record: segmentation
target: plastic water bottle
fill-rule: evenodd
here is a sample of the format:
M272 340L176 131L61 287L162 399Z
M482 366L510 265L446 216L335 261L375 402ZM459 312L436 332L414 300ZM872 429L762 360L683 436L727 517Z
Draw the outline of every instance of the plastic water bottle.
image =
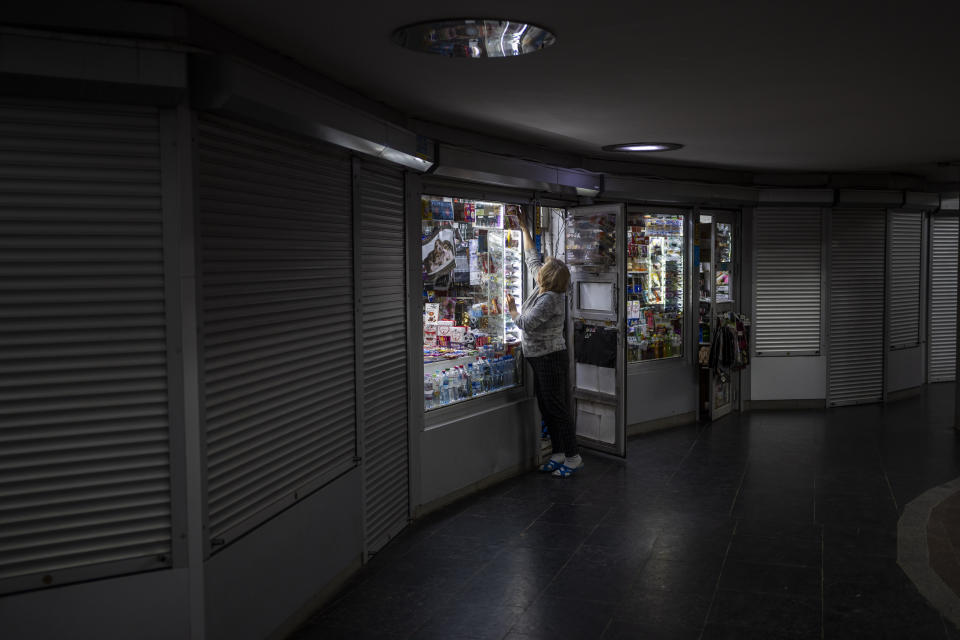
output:
M433 378L428 374L424 374L424 405L425 409L429 409L433 407Z
M460 365L461 383L461 398L465 399L471 397L471 381L467 369L462 365Z
M472 391L472 396L479 396L483 391L483 375L478 362L478 366L473 366L473 364L468 365L470 372Z
M495 387L499 388L504 385L503 370L503 356L497 356L494 360L494 381Z
M492 366L487 358L482 358L482 378L484 391L489 391L493 389Z
M449 378L447 370L443 370L441 377L441 383L440 404L449 404L451 400L450 391L450 387Z
M434 406L440 406L440 398L442 383L439 372L435 372L432 377L433 379L433 392Z
M460 398L459 370L455 367L452 367L449 371L450 393L450 398L451 402L454 402Z
M505 356L503 364L504 372L504 386L512 386L514 383L514 359L512 355L509 354Z

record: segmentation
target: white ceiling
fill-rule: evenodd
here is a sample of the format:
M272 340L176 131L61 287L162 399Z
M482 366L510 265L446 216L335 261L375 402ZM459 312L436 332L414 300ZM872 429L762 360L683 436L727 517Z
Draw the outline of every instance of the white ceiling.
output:
M765 171L908 171L941 180L957 180L960 167L937 168L935 164L960 160L959 1L848 0L792 2L691 0L687 2L612 2L601 0L577 4L520 0L477 3L452 1L388 2L301 0L181 0L183 4L237 32L289 56L352 89L415 118L429 120L585 156L624 159L624 155L601 152L602 145L646 140L679 142L687 146L678 151L640 156L637 160ZM559 37L557 46L517 58L478 60L442 58L401 49L389 38L395 28L420 21L452 17L500 17L534 22L552 30Z

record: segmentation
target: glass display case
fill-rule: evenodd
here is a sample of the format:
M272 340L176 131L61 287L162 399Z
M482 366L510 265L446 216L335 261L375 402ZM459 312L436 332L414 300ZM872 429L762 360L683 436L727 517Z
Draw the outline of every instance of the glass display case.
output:
M520 385L520 333L507 310L506 295L511 294L516 300L518 310L522 310L523 280L522 236L517 218L521 205L425 195L421 199L421 237L423 298L424 408L429 410Z
M716 223L716 239L717 265L715 281L716 303L733 302L733 294L731 278L732 272L731 268L732 256L732 224L726 223Z
M683 356L684 259L685 243L684 231L685 214L628 213L626 225L626 254L627 362L634 362Z

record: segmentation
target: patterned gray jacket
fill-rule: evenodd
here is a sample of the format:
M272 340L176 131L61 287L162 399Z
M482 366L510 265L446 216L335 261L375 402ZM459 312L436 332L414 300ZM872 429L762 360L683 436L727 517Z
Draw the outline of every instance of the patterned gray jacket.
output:
M522 313L516 318L515 323L522 331L522 342L524 357L535 357L566 349L566 342L563 334L564 330L566 297L564 293L548 291L541 292L537 286L531 295L522 305ZM535 278L543 264L533 252L525 258L529 270Z

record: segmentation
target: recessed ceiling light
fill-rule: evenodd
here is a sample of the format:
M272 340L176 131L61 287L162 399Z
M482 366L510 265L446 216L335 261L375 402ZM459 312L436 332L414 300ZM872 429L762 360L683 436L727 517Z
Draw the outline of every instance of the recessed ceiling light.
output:
M398 44L411 50L450 57L471 58L492 58L516 56L531 53L556 43L556 36L545 28L525 22L496 19L446 19L438 21L420 23L397 29L393 34L393 40Z
M653 152L675 150L682 148L684 145L676 143L652 142L637 142L633 143L626 143L602 146L602 150L606 151L621 152Z

